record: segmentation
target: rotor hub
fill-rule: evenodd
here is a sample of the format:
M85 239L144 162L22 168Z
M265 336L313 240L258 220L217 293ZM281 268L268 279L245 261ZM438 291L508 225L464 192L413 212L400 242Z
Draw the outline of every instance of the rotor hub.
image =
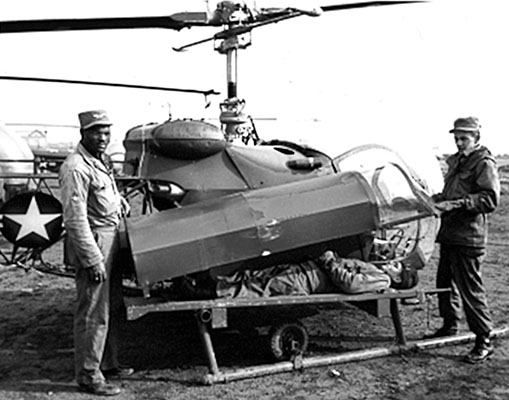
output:
M224 1L220 1L213 12L211 17L208 22L213 25L226 25L237 24L245 22L249 22L253 20L252 14L249 8L244 2Z
M218 51L221 54L226 54L234 50L243 49L247 48L251 43L251 32L235 35L226 38L215 42L214 45L214 50Z

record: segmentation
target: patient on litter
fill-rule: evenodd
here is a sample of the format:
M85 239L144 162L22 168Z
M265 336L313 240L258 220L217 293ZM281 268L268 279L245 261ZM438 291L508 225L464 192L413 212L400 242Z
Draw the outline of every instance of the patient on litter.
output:
M287 295L306 295L324 293L337 293L356 294L370 292L383 292L392 289L408 289L416 286L418 282L418 276L416 268L406 265L405 261L389 261L382 263L371 263L356 259L339 257L337 253L327 250L315 259L309 259L298 263L280 264L268 268L256 270L241 270L227 276L219 276L214 279L207 275L195 279L183 278L179 283L178 287L179 297L186 300L195 299L230 298L254 298Z

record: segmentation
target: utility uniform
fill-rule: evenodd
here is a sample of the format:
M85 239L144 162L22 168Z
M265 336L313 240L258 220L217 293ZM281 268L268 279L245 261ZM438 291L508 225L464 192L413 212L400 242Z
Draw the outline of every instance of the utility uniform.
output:
M327 251L316 261L308 260L297 264L283 264L260 270L250 270L240 271L230 276L219 277L216 286L217 297L247 297L252 298L285 295L307 295L321 293L341 293L356 294L368 292L386 291L391 285L391 277L385 272L373 264L356 259L341 258L331 251Z
M443 213L441 217L441 225L437 238L440 245L440 258L437 274L437 288L451 288L451 294L439 294L439 310L445 326L456 329L461 316L460 298L462 300L469 329L478 336L488 336L492 329L492 325L481 274L481 263L484 258L488 231L487 214L495 210L500 198L500 184L495 160L487 148L479 145L469 154L465 156L459 152L447 158L448 170L445 176L444 190L435 200L442 201L457 200L461 206Z
M66 233L65 263L76 268L77 301L74 320L75 361L77 383L81 385L97 384L106 381L101 371L118 368L116 349L116 323L110 323L110 316L118 315L122 308L121 285L121 274L115 266L118 257L119 241L117 232L121 211L121 199L113 176L106 163L91 155L80 142L75 152L69 155L61 167L59 177L63 207L63 216ZM90 282L86 269L104 261L107 276L104 282Z

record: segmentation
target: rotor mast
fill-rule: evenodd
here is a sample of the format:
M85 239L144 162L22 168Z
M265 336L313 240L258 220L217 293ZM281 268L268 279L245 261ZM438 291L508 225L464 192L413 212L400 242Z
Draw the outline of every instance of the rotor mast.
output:
M250 7L243 1L222 0L217 3L213 11L209 6L209 1L205 0L207 4L207 15L206 24L210 26L222 26L223 30L210 37L173 49L177 51L182 51L190 47L213 40L215 50L222 54L226 55L227 63L227 98L220 105L220 120L227 140L231 141L240 137L245 144L252 138L256 145L259 140L254 124L251 118L242 112L245 105L245 100L239 98L237 92L237 74L238 50L247 48L251 43L251 31L255 28L305 15L315 17L320 16L323 12L380 6L426 2L424 0L368 1L313 7L298 8L294 7L272 8L264 8Z
M216 42L214 48L221 54L226 55L226 71L227 97L220 105L220 122L224 125L226 138L231 141L238 137L249 137L254 130L250 118L243 113L245 105L245 100L238 97L238 51L247 48L251 43L251 32L240 33L232 32L230 34Z

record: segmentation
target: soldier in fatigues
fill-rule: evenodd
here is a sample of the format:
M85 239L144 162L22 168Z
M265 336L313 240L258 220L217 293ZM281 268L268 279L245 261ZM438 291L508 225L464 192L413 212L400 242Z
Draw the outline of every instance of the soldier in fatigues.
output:
M74 334L76 379L81 390L98 395L110 396L120 394L120 388L113 384L107 383L105 378L121 377L132 374L132 369L120 367L117 360L116 325L112 320L117 318L122 309L121 284L121 274L117 267L119 248L118 227L121 214L127 212L128 204L119 194L105 151L110 141L110 120L103 110L86 111L79 114L82 138L75 151L67 157L59 172L59 177L63 207L63 216L66 233L66 264L74 266L76 271L77 302L74 318Z
M487 215L495 210L500 200L500 184L495 159L487 148L479 144L480 134L480 127L478 119L474 117L456 119L452 130L458 151L447 159L448 168L442 193L435 196L436 206L441 212L441 226L437 239L440 244L440 259L437 272L437 288L450 288L450 294L439 294L439 312L443 320L443 326L431 336L436 337L455 335L458 331L458 325L461 315L461 301L469 328L476 336L475 347L463 360L472 363L481 362L490 356L494 350L490 337L492 325L481 273L482 260L485 256L488 232Z

